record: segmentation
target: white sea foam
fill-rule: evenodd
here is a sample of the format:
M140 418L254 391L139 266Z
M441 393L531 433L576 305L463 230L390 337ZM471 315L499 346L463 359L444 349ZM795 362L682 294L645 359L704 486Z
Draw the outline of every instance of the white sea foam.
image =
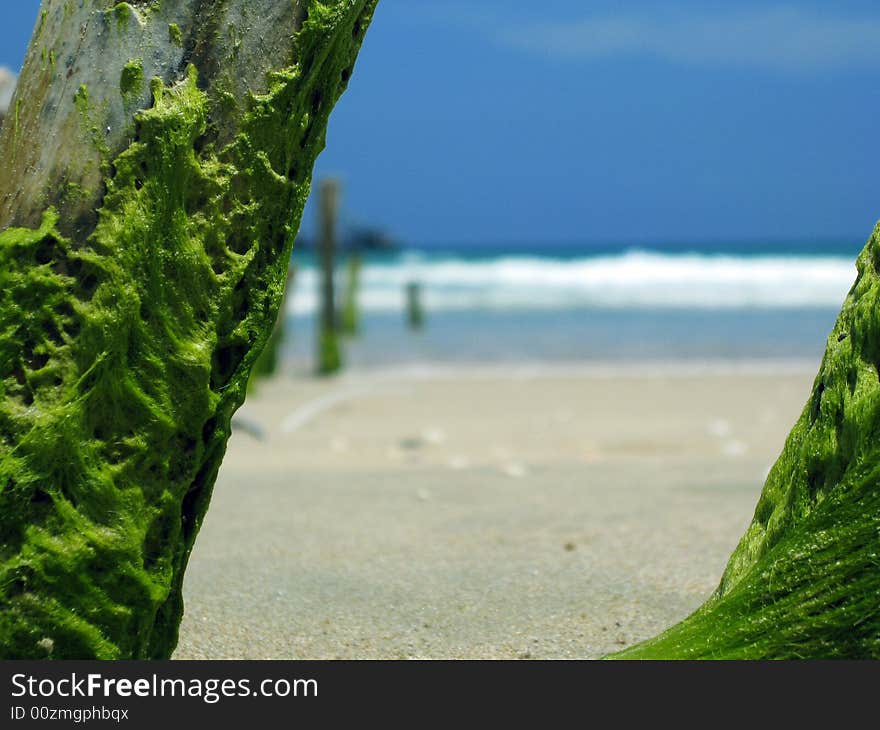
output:
M393 262L367 263L363 270L359 302L364 312L398 312L404 305L404 286L415 280L423 286L425 307L432 312L480 310L552 310L586 308L654 309L839 308L857 273L851 259L829 256L746 256L691 254L668 254L634 250L615 255L569 259L516 256L472 260L452 257L405 256ZM316 269L307 267L300 271L289 312L299 316L315 311L318 280Z

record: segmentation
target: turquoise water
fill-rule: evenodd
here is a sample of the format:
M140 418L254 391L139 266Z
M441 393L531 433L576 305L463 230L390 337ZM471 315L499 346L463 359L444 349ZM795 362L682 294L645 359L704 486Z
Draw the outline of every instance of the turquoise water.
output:
M346 345L349 364L365 367L420 363L541 362L626 362L818 359L842 302L855 277L855 260L861 242L726 243L706 245L670 244L649 246L487 247L456 250L435 249L366 256L359 299L363 320L363 334ZM312 354L317 301L317 272L310 254L296 254L297 280L286 314L286 356L295 367L308 369ZM407 330L403 310L405 285L420 282L427 318L427 328L415 334Z

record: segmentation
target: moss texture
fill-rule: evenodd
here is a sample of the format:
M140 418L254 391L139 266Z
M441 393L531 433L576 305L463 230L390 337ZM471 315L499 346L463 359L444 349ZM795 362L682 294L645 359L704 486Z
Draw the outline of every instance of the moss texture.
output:
M857 260L858 276L832 331L812 395L768 477L752 523L731 558L717 592L695 614L658 637L614 656L635 659L712 659L880 658L880 225Z
M0 655L4 658L167 658L173 652L183 608L181 590L185 566L208 504L230 431L230 419L244 399L251 368L272 328L283 292L290 251L310 185L311 168L323 145L328 114L345 87L376 0L310 2L308 19L295 39L297 65L272 74L266 94L248 99L232 142L215 146L208 121L214 110L191 65L185 79L169 89L153 80L153 107L135 116L135 141L110 164L98 225L86 244L72 244L59 233L58 214L48 209L39 230L9 229L0 233Z
M136 97L141 93L144 82L143 62L139 59L132 59L123 68L120 77L120 90L124 98Z
M168 28L169 32L169 38L175 45L179 46L183 46L183 36L182 31L179 25L175 23L171 23Z

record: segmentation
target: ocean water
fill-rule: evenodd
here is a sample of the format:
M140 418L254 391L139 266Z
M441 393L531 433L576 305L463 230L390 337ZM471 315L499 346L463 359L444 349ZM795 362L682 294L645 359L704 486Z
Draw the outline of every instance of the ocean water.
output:
M554 247L480 247L458 250L411 250L365 257L358 300L362 318L362 335L346 342L347 362L356 367L381 367L393 365L517 362L590 363L625 362L643 364L686 360L700 363L765 360L818 361L836 315L856 276L855 261L861 242L740 243L701 245ZM295 287L285 313L287 361L295 368L309 368L314 348L318 279L314 258L305 252L294 255L297 272ZM407 330L404 313L406 284L417 281L421 286L427 326L416 334ZM342 266L339 273L340 291L344 275Z

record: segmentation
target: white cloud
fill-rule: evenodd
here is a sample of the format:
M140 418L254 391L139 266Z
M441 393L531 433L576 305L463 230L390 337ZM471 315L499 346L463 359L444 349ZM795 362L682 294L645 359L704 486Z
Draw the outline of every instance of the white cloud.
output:
M789 71L798 71L845 66L880 67L880 16L856 18L786 7L778 7L707 14L668 12L595 16L569 22L522 23L492 31L493 39L506 46L547 56L568 59L592 59L627 56L656 58L672 62L761 67Z
M4 67L0 67L0 114L5 114L11 101L16 82L16 75L10 70Z

